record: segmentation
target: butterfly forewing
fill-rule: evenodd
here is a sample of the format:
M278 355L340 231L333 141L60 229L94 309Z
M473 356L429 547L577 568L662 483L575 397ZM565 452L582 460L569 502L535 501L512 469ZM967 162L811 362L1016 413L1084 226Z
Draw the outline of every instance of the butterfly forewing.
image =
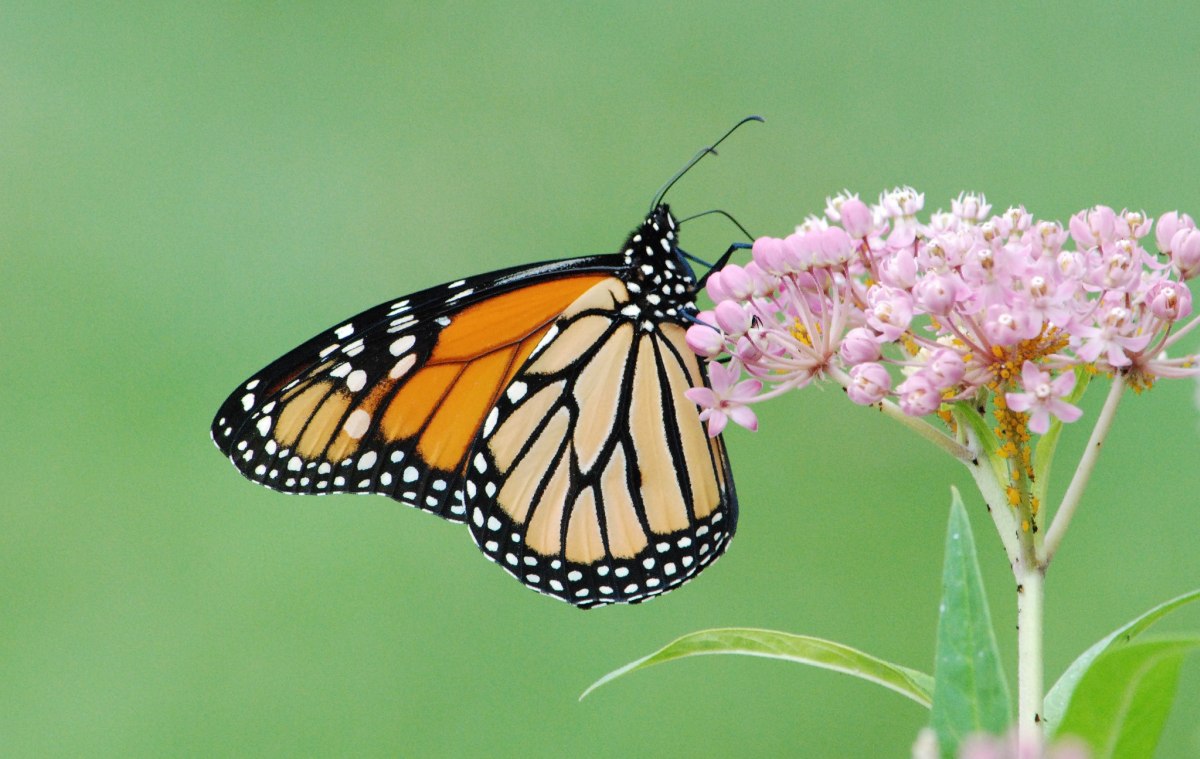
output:
M464 459L487 413L527 355L565 307L606 274L613 264L603 256L501 271L434 288L375 307L311 339L256 374L231 395L217 414L212 429L213 440L247 478L283 492L317 494L339 492L380 493L455 521L462 521L461 480Z

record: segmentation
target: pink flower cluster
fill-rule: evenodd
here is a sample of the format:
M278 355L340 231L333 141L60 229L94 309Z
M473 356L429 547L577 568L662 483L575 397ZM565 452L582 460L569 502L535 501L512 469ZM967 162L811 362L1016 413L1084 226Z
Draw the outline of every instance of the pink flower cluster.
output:
M1028 416L1029 430L1044 434L1053 416L1067 423L1079 418L1081 411L1067 400L1075 388L1077 369L1124 374L1135 390L1150 386L1158 378L1200 375L1198 355L1169 357L1166 352L1197 325L1187 281L1200 275L1200 231L1190 216L1171 211L1153 225L1157 254L1143 247L1153 222L1142 213L1099 206L1078 213L1066 223L1036 220L1021 206L993 216L984 196L963 193L950 206L920 220L924 195L906 186L883 194L873 207L847 192L829 200L823 217L811 217L786 238L762 237L753 243L751 263L713 271L706 286L715 308L701 313L686 335L691 349L708 359L712 388L690 390L715 435L728 419L752 428L756 417L745 405L827 377L841 383L852 401L865 405L893 399L907 415L935 414L947 403L989 392L997 406ZM743 371L753 379L736 382Z

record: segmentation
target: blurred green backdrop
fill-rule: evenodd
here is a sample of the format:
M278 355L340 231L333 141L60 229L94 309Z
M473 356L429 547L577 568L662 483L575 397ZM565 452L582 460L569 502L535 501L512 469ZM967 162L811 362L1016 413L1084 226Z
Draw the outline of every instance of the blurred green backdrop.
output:
M918 186L934 209L965 188L1054 219L1091 205L1200 212L1200 59L1190 33L1200 22L1193 4L1157 4L1153 13L1111 6L955 4L682 4L128 3L117 5L6 2L0 10L0 373L9 394L0 413L0 754L18 756L318 755L493 756L904 756L926 713L891 693L844 677L760 660L698 659L639 674L575 701L594 678L690 630L719 625L767 626L833 638L911 666L930 670L948 486L972 487L962 471L885 420L816 388L764 407L761 432L728 434L742 501L741 534L726 558L689 587L648 605L583 613L524 590L477 555L464 530L377 497L289 498L245 483L207 440L211 414L235 384L279 353L352 312L393 296L498 266L613 249L640 217L653 191L698 148L748 112L766 115L678 185L670 200L684 213L724 207L758 233L784 233L843 186L870 197L900 182ZM1049 577L1048 682L1097 637L1156 602L1200 585L1196 463L1200 440L1193 382L1173 382L1126 401L1083 510ZM1200 668L1190 663L1160 757L1200 755ZM975 522L998 629L1013 629L1012 579L986 518ZM716 218L688 226L688 249L715 256L734 235ZM1077 426L1064 454L1077 453L1087 429ZM1200 627L1196 613L1173 624Z

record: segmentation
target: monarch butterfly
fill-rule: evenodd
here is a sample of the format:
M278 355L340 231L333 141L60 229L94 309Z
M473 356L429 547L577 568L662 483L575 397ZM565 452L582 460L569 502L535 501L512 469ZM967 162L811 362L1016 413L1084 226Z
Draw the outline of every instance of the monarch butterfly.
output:
M678 245L679 223L662 199L674 181L750 117L699 153L656 194L649 214L618 252L515 267L455 281L384 303L352 317L295 348L241 384L220 407L210 431L217 446L246 478L285 493L378 493L466 526L485 555L529 587L582 608L647 600L687 582L723 552L737 528L737 500L724 442L708 436L685 390L708 382L684 338L700 283Z

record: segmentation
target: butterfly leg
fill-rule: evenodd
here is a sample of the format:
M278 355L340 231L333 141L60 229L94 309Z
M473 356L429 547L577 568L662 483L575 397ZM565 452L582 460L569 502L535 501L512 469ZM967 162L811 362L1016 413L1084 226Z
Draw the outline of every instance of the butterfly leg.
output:
M700 279L697 285L697 289L702 289L713 272L718 271L726 265L731 257L736 251L750 249L753 244L741 242L732 244L710 269Z

